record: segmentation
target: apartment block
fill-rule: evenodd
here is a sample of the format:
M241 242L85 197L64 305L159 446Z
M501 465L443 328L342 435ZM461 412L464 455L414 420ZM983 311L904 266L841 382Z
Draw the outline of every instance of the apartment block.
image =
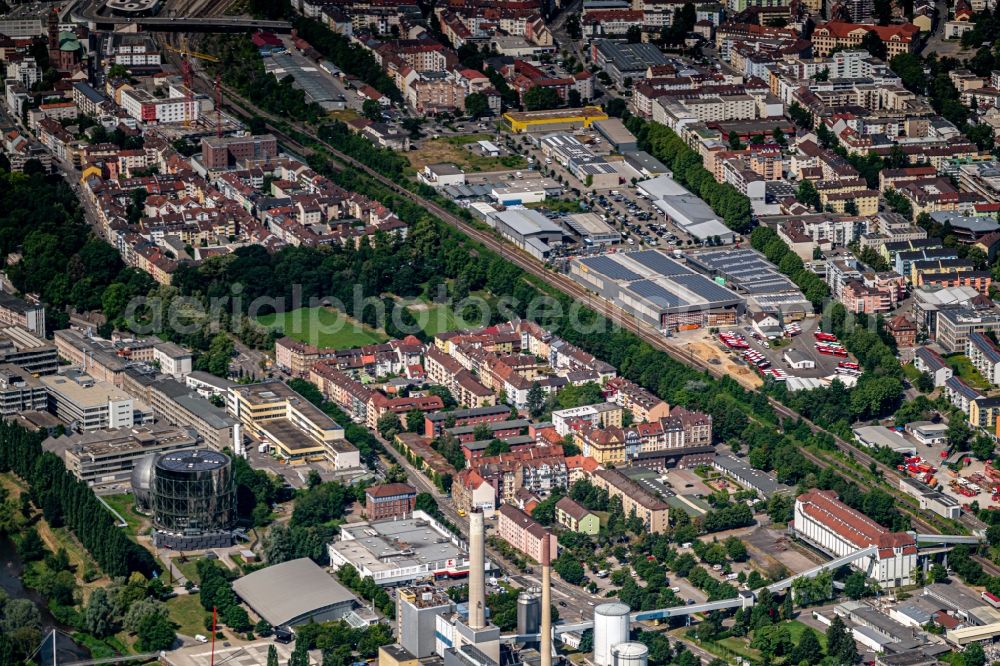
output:
M982 333L976 332L971 332L966 341L965 353L973 365L987 381L994 385L1000 385L1000 350L992 340Z
M619 471L614 469L608 470L599 469L593 473L591 480L594 485L607 491L610 497L618 497L622 503L624 513L627 517L634 511L651 533L661 533L669 529L669 505L659 497L654 495Z
M497 535L515 549L536 562L541 563L543 542L549 539L549 551L551 559L555 559L558 555L558 543L556 535L519 509L509 504L504 504L498 509Z

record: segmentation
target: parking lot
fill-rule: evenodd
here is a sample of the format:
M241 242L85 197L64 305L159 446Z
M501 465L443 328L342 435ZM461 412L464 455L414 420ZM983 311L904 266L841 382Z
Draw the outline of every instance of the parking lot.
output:
M802 328L802 333L794 337L769 341L756 339L752 335L752 327L748 324L741 325L738 330L746 336L751 348L763 354L771 363L773 367L780 368L792 375L800 377L819 378L835 374L839 362L855 360L850 358L843 358L822 354L817 350L814 335L820 321L818 318L807 318L797 324ZM788 350L794 350L815 363L815 367L792 369L784 357Z
M621 232L623 236L623 245L633 247L647 246L668 249L693 245L694 241L679 228L666 220L663 214L648 200L639 196L633 185L626 183L615 188L601 189L588 188L558 163L546 157L530 138L526 136L515 139L517 148L533 159L533 163L539 171L561 177L571 189L575 189L583 194L581 200L596 213L603 216L606 222ZM573 134L596 155L607 157L612 154L612 148L595 131L577 130Z
M975 501L982 508L995 508L1000 509L1000 502L992 499L994 487L1000 486L1000 480L994 481L986 472L986 463L970 456L962 458L963 463L960 472L954 472L946 468L938 468L935 474L936 483L942 485L942 492L958 501L965 509ZM936 467L944 463L940 457L935 458L928 447L920 447L917 454ZM959 488L964 488L970 495L959 492ZM960 480L969 485L959 485ZM979 492L975 492L977 485ZM969 464L963 464L967 460Z

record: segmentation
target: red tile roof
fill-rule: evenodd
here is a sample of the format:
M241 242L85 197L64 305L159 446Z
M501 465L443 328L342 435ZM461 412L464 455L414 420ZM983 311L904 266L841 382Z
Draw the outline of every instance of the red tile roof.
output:
M891 532L870 518L840 502L836 493L830 490L819 490L813 489L799 496L796 501L803 504L801 511L859 549L875 545L879 547L878 555L879 559L893 557L893 549L902 549L904 554L916 553L914 537L908 534L899 532Z

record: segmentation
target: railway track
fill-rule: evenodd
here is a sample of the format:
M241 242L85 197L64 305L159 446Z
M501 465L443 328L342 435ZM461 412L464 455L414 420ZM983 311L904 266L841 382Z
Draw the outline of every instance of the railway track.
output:
M583 304L677 361L697 368L718 379L726 375L721 369L702 359L673 345L658 331L634 318L623 310L590 292L567 277L548 269L531 256L507 245L489 233L470 224L436 203L413 192L317 137L312 136L311 140L321 146L344 166L361 171L398 195L420 205L443 221L514 264L526 272ZM837 448L860 463L880 472L885 479L897 478L897 470L880 462L862 450L836 435L825 430L775 399L768 396L768 401L777 414L784 418L802 420L814 433L825 432L831 435ZM265 119L268 128L280 141L305 155L316 152L274 124L275 117L251 103L229 87L224 86L226 104L243 114L255 115ZM918 516L913 516L914 527L928 533L940 533L939 529ZM963 514L960 522L970 530L984 528L983 522L968 514ZM802 451L815 463L825 468L834 466L831 462L808 452ZM1000 574L1000 568L988 561L977 557L984 567ZM289 123L298 131L308 135L309 129L298 123ZM207 91L211 91L211 84L199 77L200 83Z

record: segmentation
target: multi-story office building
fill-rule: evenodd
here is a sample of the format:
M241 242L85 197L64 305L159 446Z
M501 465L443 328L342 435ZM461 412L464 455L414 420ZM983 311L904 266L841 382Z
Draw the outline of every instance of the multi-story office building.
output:
M946 353L959 353L965 351L969 334L973 332L986 333L1000 331L1000 312L992 309L988 310L974 310L970 308L939 309L936 318L935 341L943 348Z
M227 408L230 414L239 420L250 434L260 438L284 458L290 460L305 460L326 457L338 469L356 468L361 465L359 450L345 439L343 428L313 404L280 381L270 381L262 383L234 387L229 392Z
M192 388L163 375L141 372L134 368L128 370L123 377L123 387L125 391L147 402L151 405L158 420L194 430L202 439L204 444L219 451L228 448L237 453L242 453L242 429L239 422L214 405Z
M46 411L48 403L48 393L45 387L37 378L10 364L0 364L0 416L11 416L24 411Z
M49 409L74 430L85 431L126 428L153 422L153 410L144 402L133 398L122 390L106 382L98 381L87 375L75 373L74 374L47 376L40 379L49 394Z
M0 292L0 326L18 326L37 336L44 337L46 323L44 305L31 303L5 292Z
M198 441L184 429L172 426L155 425L143 428L120 429L112 431L98 430L46 439L43 443L43 448L62 457L68 470L81 480L91 486L127 482L137 461L148 455L193 448L198 445Z
M0 362L13 365L30 374L37 375L53 374L58 370L59 362L56 347L18 326L12 326L0 329Z

